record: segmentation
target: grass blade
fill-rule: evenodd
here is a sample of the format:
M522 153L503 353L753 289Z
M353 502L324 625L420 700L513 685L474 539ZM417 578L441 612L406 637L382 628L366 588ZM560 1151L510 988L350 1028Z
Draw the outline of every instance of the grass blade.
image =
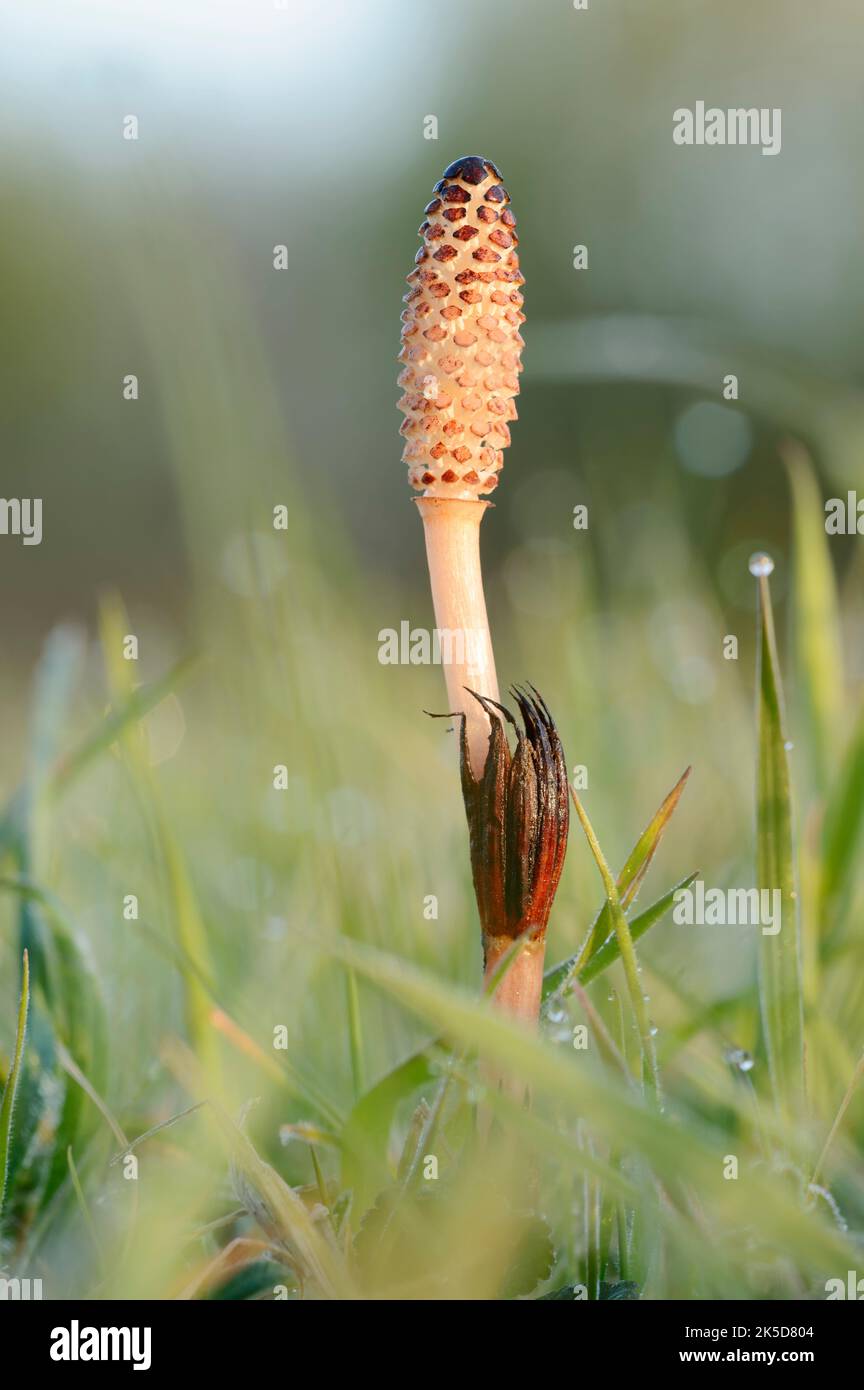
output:
M857 724L839 779L828 800L823 823L821 869L819 892L819 919L825 926L836 905L848 890L853 866L864 823L864 705Z
M617 883L622 908L626 909L633 902L656 852L662 837L681 798L692 769L688 766L644 830L620 874Z
M105 1085L108 1071L108 1023L99 982L72 926L55 897L30 880L0 878L0 889L15 893L20 901L21 936L30 962L32 993L30 1027L34 1049L41 1062L37 1072L44 1074L59 1060L64 1047L98 1090ZM67 1149L74 1144L82 1153L96 1126L77 1087L66 1087L53 1132L51 1161L45 1173L40 1202L45 1207L68 1174ZM22 1081L22 1097L40 1087L39 1074L35 1077L25 1071Z
M80 1178L70 1145L66 1152L67 1162L70 1177L78 1205L95 1252L100 1264L104 1265L104 1253L99 1236Z
M157 808L159 845L166 874L174 927L184 958L192 962L192 967L183 971L185 1024L197 1055L207 1070L212 1082L216 1082L220 1074L220 1060L211 1019L212 972L207 931L183 856L159 808Z
M813 1170L811 1181L811 1187L819 1183L831 1149L838 1134L858 1086L864 1076L864 1054L863 1052L857 1064Z
M698 876L698 870L687 876L643 912L629 922L629 934L634 943L647 933L673 907L677 893L689 887ZM579 973L579 982L584 985L592 981L620 957L620 945L617 936L613 935L591 956Z
M170 825L149 760L144 725L139 721L123 720L114 732L122 751L131 782L138 798L158 866L163 876L176 941L182 952L182 972L185 1024L197 1055L215 1084L220 1075L220 1056L210 1016L210 999L214 977L208 933L184 855ZM107 681L113 704L122 711L137 694L130 666L122 656L124 636L130 629L128 617L118 595L104 599L100 614L100 631Z
M573 979L584 985L593 980L620 957L620 946L614 932L583 963L581 951L563 962L547 970L544 977L542 998L544 1002L560 990L566 988ZM630 935L635 943L673 907L676 893L690 886L698 876L698 870L688 875L644 911L629 921Z
M760 890L780 891L780 930L774 934L759 933L759 982L763 1030L775 1103L780 1111L792 1115L799 1111L804 1093L804 1038L799 928L794 866L791 793L782 691L768 576L774 566L767 556L753 556L750 569L758 579L758 674L757 885Z
M351 938L295 925L292 932L307 941L310 950L320 951L347 964L466 1050L474 1050L511 1070L538 1092L561 1104L576 1115L590 1113L596 1130L632 1147L646 1150L659 1161L677 1162L677 1145L667 1144L661 1118L647 1109L634 1089L616 1083L607 1071L574 1064L495 1010L490 1003L427 974L405 962Z
M794 541L795 636L797 660L801 675L811 733L814 771L818 785L824 792L836 763L838 731L842 728L843 662L837 587L824 524L824 510L817 480L805 448L795 441L788 441L781 451L792 489Z
M642 833L616 880L616 885L622 908L626 912L635 899L665 831L682 795L691 771L689 766L662 803ZM580 971L615 931L611 908L607 898L600 910L584 943L575 959Z
M133 690L126 699L107 715L101 724L69 753L61 758L54 768L50 782L51 790L56 792L64 789L115 743L130 727L142 720L182 683L196 664L193 658L183 658L163 677Z
M350 1281L338 1253L315 1223L300 1198L271 1165L262 1159L246 1135L214 1099L210 1098L205 1111L212 1132L218 1136L230 1158L234 1182L245 1208L251 1212L269 1239L289 1251L295 1252L327 1298L350 1297ZM208 1074L192 1052L178 1039L168 1039L164 1046L164 1058L169 1069L194 1102L208 1100Z
M436 1074L425 1051L412 1055L386 1075L361 1097L349 1115L341 1136L342 1158L342 1184L354 1192L355 1211L361 1214L392 1178L387 1161L387 1146L397 1107L410 1096L434 1081Z
M346 1002L348 1021L349 1046L353 1086L356 1100L364 1093L364 1076L362 1026L358 984L355 974L349 970L346 974Z
M799 1252L809 1265L821 1260L830 1263L850 1257L853 1248L844 1234L803 1209L799 1193L776 1181L776 1174L753 1172L746 1183L717 1183L717 1156L722 1138L703 1118L690 1111L686 1119L670 1100L668 1113L660 1113L598 1061L595 1065L586 1053L576 1064L569 1049L555 1049L495 1011L488 1002L422 972L410 964L346 936L337 936L320 929L295 924L291 931L314 952L321 952L346 964L464 1048L473 1049L521 1077L535 1096L557 1104L572 1121L590 1114L592 1131L617 1150L638 1151L672 1190L681 1178L682 1136L686 1131L688 1177L693 1188L713 1195L729 1221L755 1224L764 1238L773 1241L787 1258ZM559 1118L547 1123L535 1118L544 1147L565 1153L575 1171L597 1171L597 1160L579 1148ZM507 1103L506 1095L497 1092L491 1102L518 1114L527 1131L534 1123L531 1112ZM767 1115L766 1127L779 1143L792 1136L779 1115ZM683 1225L670 1206L661 1203L657 1218L680 1233ZM611 1190L625 1195L622 1176L609 1169L603 1175ZM698 1248L704 1258L726 1260L699 1235ZM744 1114L744 1101L730 1100Z
M643 1084L647 1094L659 1105L659 1075L653 1036L638 975L638 966L628 924L621 903L616 886L590 821L579 797L571 785L571 797L604 884L622 960L632 1009L639 1033L642 1052L643 1072Z
M0 1104L0 1214L2 1214L6 1191L12 1135L15 1099L20 1076L26 1037L30 994L29 985L29 958L26 949L23 954L22 979L14 1052Z

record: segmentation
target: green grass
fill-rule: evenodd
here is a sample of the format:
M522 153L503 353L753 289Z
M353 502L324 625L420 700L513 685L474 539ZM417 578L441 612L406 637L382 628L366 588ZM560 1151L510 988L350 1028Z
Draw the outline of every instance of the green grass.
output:
M750 968L724 997L712 989L704 939L669 923L676 889L692 884L695 852L710 876L709 841L681 801L685 775L650 819L615 881L583 808L598 879L575 832L550 940L563 962L547 971L542 1035L532 1038L477 997L477 944L455 774L432 757L430 727L392 695L387 722L323 729L307 692L266 672L271 651L241 613L225 644L252 644L260 688L217 693L184 665L139 687L117 655L131 621L114 600L103 611L104 694L81 698L80 646L69 632L54 639L38 676L34 738L27 781L7 803L3 893L32 962L31 1025L25 1048L26 981L0 1118L7 1189L2 1228L6 1264L45 1276L50 1291L106 1296L287 1297L516 1297L585 1288L592 1297L819 1296L820 1282L853 1263L864 1188L855 1149L861 1133L858 938L853 917L861 733L837 768L817 844L819 875L801 914L801 932L816 931L820 991L806 1001L799 967L789 755L767 581L761 581L756 830L749 849L761 883L782 887L787 929L760 942L759 993ZM152 766L149 721L178 691L202 727L176 770ZM211 735L235 700L262 717L217 763L208 758ZM372 842L321 816L328 788L351 787ZM531 1110L485 1088L478 1055L531 1087ZM585 792L612 845L632 832L632 810ZM240 854L260 870L244 893L219 891L219 861ZM290 798L272 790L272 765L284 761L302 781ZM425 923L421 907L430 884L438 889L440 920ZM662 879L648 907L636 910L637 894L650 872ZM333 619L334 596L322 580L315 607ZM73 923L91 898L100 906L89 931ZM736 1048L753 1050L752 1072L726 1060ZM124 921L121 902L136 891L141 917ZM738 1157L738 1178L722 1176L727 1155ZM574 1028L585 1023L589 1046L573 1047ZM844 1212L844 1230L821 1190ZM272 1046L281 1025L289 1046ZM427 828L416 853L413 828Z
M506 509L505 486L519 487L518 462L504 479L487 581L501 671L536 680L554 710L569 761L590 769L581 800L593 843L574 830L550 929L542 1028L535 1038L498 1015L479 994L480 948L452 732L421 714L444 699L440 670L379 666L376 633L403 615L430 622L419 524L406 500L404 521L417 554L415 588L407 593L350 549L333 499L308 497L290 456L261 355L225 357L218 330L206 337L210 373L233 382L250 432L239 441L229 407L211 412L207 380L177 387L199 349L179 331L158 349L166 424L189 551L188 602L174 623L106 598L96 643L71 626L53 632L24 692L10 699L4 751L11 767L0 823L0 1142L7 1182L0 1222L0 1265L43 1280L46 1297L543 1297L584 1286L591 1297L823 1297L825 1280L856 1266L864 1220L862 845L864 758L860 692L838 656L851 599L812 511L820 490L810 462L793 457L788 592L775 587L776 633L764 585L758 618L743 551L727 590L689 535L682 504L667 481L638 476L645 513L625 552L598 527L589 545ZM783 890L784 930L774 939L746 929L677 926L671 908L698 872L714 887L762 884ZM588 475L597 516L619 504L597 431L602 468ZM531 1088L530 1109L485 1084L489 1066ZM224 548L238 538L242 583L224 583ZM121 659L125 633L142 636L138 665ZM289 533L272 532L274 503L289 505ZM167 306L153 303L143 317L156 335ZM741 640L737 662L719 655L728 632ZM19 972L25 949L30 969L29 1014ZM272 786L278 765L289 768L288 790Z
M791 745L788 740L771 599L767 557L755 557L754 567L762 566L758 576L759 608L758 718L759 742L757 773L757 888L774 896L782 915L760 939L759 977L764 1042L768 1058L774 1103L791 1117L800 1115L803 1107L805 1050L803 1026L803 995L797 881L794 863L792 802L788 753Z

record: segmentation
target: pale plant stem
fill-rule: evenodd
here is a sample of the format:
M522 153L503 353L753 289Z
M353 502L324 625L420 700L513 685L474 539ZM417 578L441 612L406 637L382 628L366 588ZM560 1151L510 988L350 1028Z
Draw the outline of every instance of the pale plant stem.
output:
M471 768L478 779L485 765L490 729L489 717L468 689L497 701L499 693L482 579L479 545L480 524L489 504L481 501L421 497L415 500L423 521L429 572L436 623L442 646L441 653L451 713L464 713Z
M470 691L497 701L499 692L483 585L479 542L480 524L490 504L484 501L422 497L415 499L423 521L429 574L450 712L464 714L470 767L475 778L481 777L489 751L490 718ZM525 943L492 995L498 1008L532 1025L537 1024L542 993L545 940ZM503 938L502 946L487 939L485 981L488 988L511 941Z
M532 1025L537 1025L541 1002L545 953L545 939L526 942L508 968L505 976L490 992L495 1004L513 1017L517 1017ZM499 949L497 944L487 943L486 956L485 986L487 990L495 977L503 957L513 944L508 937Z

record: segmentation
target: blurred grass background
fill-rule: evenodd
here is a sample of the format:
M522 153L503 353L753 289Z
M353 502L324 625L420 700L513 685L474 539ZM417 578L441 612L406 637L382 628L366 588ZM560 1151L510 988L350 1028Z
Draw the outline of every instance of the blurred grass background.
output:
M614 3L576 12L564 2L393 5L233 3L7 6L0 55L6 205L0 257L8 331L0 348L5 495L44 498L43 545L1 538L0 794L6 804L128 697L117 681L155 682L190 653L193 669L146 718L143 740L102 752L61 794L43 797L28 876L60 903L104 991L109 1043L104 1094L131 1135L182 1108L160 1054L166 1036L190 1033L181 944L204 939L215 999L268 1055L275 1025L288 1026L290 1057L338 1115L429 1030L361 981L362 1054L351 1059L343 973L293 936L295 925L348 934L473 988L480 957L452 735L422 716L444 702L440 670L378 664L379 629L432 625L420 530L399 461L395 383L400 303L424 204L446 164L464 152L494 158L514 199L526 282L525 369L513 444L483 538L491 619L502 680L531 678L553 707L570 764L588 766L586 803L609 860L619 866L658 802L689 763L695 771L655 868L657 892L696 867L718 887L753 882L755 591L746 558L759 547L771 551L801 835L817 838L825 790L840 779L864 680L861 540L831 538L842 667L830 672L833 747L825 770L809 718L795 599L790 491L782 453L794 437L812 456L820 499L860 483L864 414L858 7L849 3ZM677 928L667 919L642 952L671 993L657 997L660 1052L688 1009L696 1056L677 1062L682 1095L704 1059L695 1022L714 1001L744 999L730 1037L702 1040L714 1066L726 1041L758 1052L752 929ZM860 1050L861 878L844 896L842 979L823 1002L832 1034L813 1071L820 1125L830 1124ZM783 152L674 147L671 111L696 102L782 108ZM226 1097L266 1096L251 1125L269 1152L280 1122L305 1117L307 1089L274 1080L220 1041ZM576 950L600 901L591 858L575 833L550 929L550 962ZM18 987L20 892L0 898L0 1044L11 1049ZM172 1178L149 1189L164 1231L200 1186L191 1141L159 1156ZM86 1230L71 1212L47 1227L54 1287L77 1289ZM135 1265L142 1287L170 1293L172 1276L156 1253ZM112 674L120 629L141 640L134 675ZM305 1152L277 1157L292 1180L310 1179ZM722 402L725 374L739 375L740 401ZM123 897L139 895L140 921L123 920ZM589 530L573 531L573 506L589 505ZM139 375L140 400L123 400L125 374ZM722 660L724 635L739 637L739 660ZM128 113L140 119L138 142L121 139ZM572 269L573 245L585 243L590 268ZM288 245L288 270L273 270L273 246ZM40 707L49 751L33 752ZM273 790L275 765L288 767L288 791ZM423 918L425 895L439 897L439 919ZM278 504L288 506L288 531L271 526ZM422 137L428 114L438 116L438 141ZM178 909L187 876L197 907Z

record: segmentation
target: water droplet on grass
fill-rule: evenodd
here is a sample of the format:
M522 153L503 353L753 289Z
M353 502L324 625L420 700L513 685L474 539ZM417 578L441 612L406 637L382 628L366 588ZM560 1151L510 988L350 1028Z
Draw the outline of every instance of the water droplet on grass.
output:
M752 1056L748 1051L738 1048L732 1048L727 1051L725 1055L728 1063L743 1073L747 1073L754 1068L754 1060Z
M763 577L768 576L774 571L774 561L766 552L756 552L749 559L748 566L751 574L755 577Z

